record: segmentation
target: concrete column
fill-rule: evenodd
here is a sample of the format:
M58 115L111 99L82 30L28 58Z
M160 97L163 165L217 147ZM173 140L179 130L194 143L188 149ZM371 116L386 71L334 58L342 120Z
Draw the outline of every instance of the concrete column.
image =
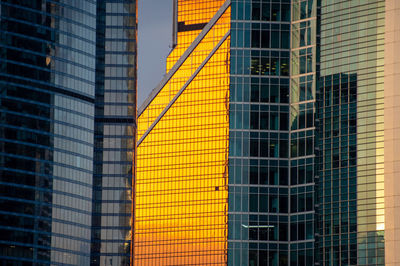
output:
M386 265L400 265L400 0L386 0L385 29L385 62L384 71L385 75L384 84L384 127L384 137L385 189L385 261Z

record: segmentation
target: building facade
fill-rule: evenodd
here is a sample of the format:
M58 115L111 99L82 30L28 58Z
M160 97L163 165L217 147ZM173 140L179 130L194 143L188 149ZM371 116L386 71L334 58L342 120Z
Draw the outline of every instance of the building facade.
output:
M96 90L94 142L93 195L92 218L91 265L130 265L132 196L132 181L135 140L136 116L136 33L136 1L104 1L97 2L96 57Z
M135 64L136 30L135 1L45 1L10 1L0 2L0 88L0 192L1 205L0 231L0 265L128 265L130 240L129 216L131 203L130 190L134 141L134 119L136 105ZM108 61L111 54L116 63Z
M168 73L152 93L155 97L150 97L139 110L138 127L138 150L137 175L135 181L134 239L134 265L177 265L201 265L224 264L226 260L227 241L228 155L229 119L229 74L230 6L229 2L212 0L204 1L177 1L176 27L177 43L167 60Z
M160 263L186 264L273 265L308 265L314 262L314 136L315 132L314 119L316 76L316 42L317 2L306 3L286 1L212 1L201 3L194 1L176 1L176 46L167 59L167 74L138 111L138 164L135 186L135 214L134 261L139 265ZM221 61L214 67L218 55Z
M400 210L399 205L399 167L399 159L398 152L400 147L399 138L399 100L398 85L400 81L399 73L400 69L398 68L400 57L399 52L400 40L394 36L398 35L400 30L398 21L400 13L400 3L392 0L387 0L385 3L385 33L384 38L385 42L384 59L385 64L384 69L384 137L384 184L385 238L385 265L398 265L400 262L399 248L400 240L399 230L400 226L399 214Z
M282 265L395 265L400 264L398 229L398 157L395 152L399 149L398 64L398 20L400 7L397 1L261 0L203 1L177 0L175 4L174 47L167 61L167 74L141 107L138 114L138 172L135 180L134 255L135 265L155 264Z
M318 218L318 228L316 232L319 236L317 253L319 265L385 265L385 192L384 188L385 158L385 148L384 91L391 86L386 86L384 69L385 59L385 1L350 1L346 2L322 1L320 19L320 76L318 88L318 143L319 149Z
M314 165L315 157L313 148L315 91L316 77L315 61L316 37L316 2L284 1L232 1L230 104L229 186L229 212L228 265L309 265L313 263L314 239Z

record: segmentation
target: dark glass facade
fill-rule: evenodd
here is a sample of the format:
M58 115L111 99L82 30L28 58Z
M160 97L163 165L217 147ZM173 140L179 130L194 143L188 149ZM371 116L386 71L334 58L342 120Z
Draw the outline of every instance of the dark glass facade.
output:
M257 0L243 1L232 1L230 108L229 183L228 252L228 265L312 265L314 260L314 137L314 118L316 63L314 54L316 50L316 1L261 1Z
M121 68L121 85L106 82L106 75L101 75L102 68L107 69L104 64L98 62L104 59L105 42L100 43L98 29L107 29L99 25L106 16L97 16L103 1L84 0L80 1L23 1L7 0L0 2L0 205L0 265L90 265L91 253L97 255L92 239L102 227L95 227L100 212L107 222L106 228L110 229L101 239L104 250L114 257L103 265L123 265L128 253L124 248L129 246L129 229L130 197L129 182L132 165L134 114L135 105L135 57L131 58L130 64L118 59ZM98 184L104 169L108 169L111 164L115 182L107 179L107 186ZM115 113L114 120L107 120L99 110L103 108ZM135 42L130 46L119 46L122 54L134 52ZM102 91L111 90L111 85L117 96L102 99ZM118 124L118 131L105 128L107 123ZM113 207L99 208L99 200ZM125 111L118 112L107 108L113 105ZM121 40L129 38L135 39L135 34L121 36ZM102 140L103 135L112 135L115 139ZM118 36L116 28L111 27L111 35ZM108 152L120 154L103 157ZM134 32L135 16L130 31ZM136 3L130 2L133 8Z
M97 48L96 75L95 131L94 151L93 202L91 265L129 265L131 234L130 226L131 208L131 197L133 157L133 150L135 137L136 95L136 2L123 0L114 1L97 1L97 35L96 44Z
M325 241L319 241L320 248L316 249L317 259L335 265L357 265L357 215L356 211L357 199L356 175L357 171L357 134L356 122L357 104L357 74L342 74L320 77L318 99L319 134L318 139L320 155L318 193L318 218L316 223L318 235L324 237Z

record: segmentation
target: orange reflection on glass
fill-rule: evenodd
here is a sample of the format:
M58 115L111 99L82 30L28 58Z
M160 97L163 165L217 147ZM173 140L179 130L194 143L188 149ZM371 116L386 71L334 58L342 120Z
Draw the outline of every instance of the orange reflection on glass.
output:
M161 112L165 108L175 95L204 60L219 41L225 34L230 27L230 10L227 10L212 28L206 35L198 46L194 50L177 71L158 94L156 98L154 99L140 116L142 123L138 123L138 140L140 138ZM178 33L178 45L171 54L170 57L175 53L181 53L176 51L182 47L186 50L189 45L181 45L181 37ZM169 58L167 62L171 62ZM214 15L213 13L210 17Z
M137 148L137 173L135 187L135 200L134 265L227 265L227 221L228 175L229 99L229 56L230 40L228 37L177 100ZM193 53L190 65L187 61L157 96L137 120L140 129L139 138L160 113L216 45L229 30L230 9L218 22ZM191 3L196 6L196 1L179 1L179 3ZM207 22L214 14L210 14L203 19ZM223 1L210 1L222 5Z
M197 24L208 23L225 1L226 0L210 0L206 1L190 0L179 0L178 3L178 23L183 23L186 25L192 25ZM167 73L194 40L201 31L201 29L198 30L188 31L178 31L178 44L168 57L167 62ZM230 20L229 16L227 20Z

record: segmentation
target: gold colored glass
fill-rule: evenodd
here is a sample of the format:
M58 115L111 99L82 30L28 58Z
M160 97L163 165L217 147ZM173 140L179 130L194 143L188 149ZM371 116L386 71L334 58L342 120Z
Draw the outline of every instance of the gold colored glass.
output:
M204 1L192 0L187 0L181 1L178 1L178 22L185 23L185 25L189 25L198 24L208 23L225 1L225 0ZM178 44L170 54L167 59L167 72L169 71L180 57L186 50L194 40L201 31L202 30L195 30L193 31L184 31L178 32ZM205 44L207 41L202 40ZM230 22L229 20L224 23Z
M193 73L208 55L210 52L224 35L230 27L230 12L228 9L206 35L198 46L194 50L191 54L174 74L171 78L140 116L142 123L138 123L138 139L142 138L141 137L161 112L168 104ZM173 64L168 68L169 70L178 59L171 59L175 53L179 53L180 57L184 52L174 52L177 50L181 49L181 38L184 39L182 49L186 50L189 46L185 41L193 31L187 31L182 33L178 32L178 45L171 53L167 61ZM201 6L207 11L207 4L203 3ZM217 10L208 16L211 18ZM185 1L179 1L181 6ZM194 40L196 38L190 38L190 42ZM198 34L201 31L194 31ZM220 1L222 6L222 1Z
M176 101L139 145L137 151L137 174L135 182L134 265L225 265L227 260L228 148L229 124L229 61L230 38L228 37ZM230 9L228 9L173 77L138 118L139 139L155 120L216 45L230 29ZM179 1L178 16L179 20L191 24L208 22L224 1L209 1L198 3L194 1ZM198 31L178 33L178 46L188 47ZM197 6L195 12L185 6ZM175 54L182 54L183 49ZM171 55L168 60L173 60Z

